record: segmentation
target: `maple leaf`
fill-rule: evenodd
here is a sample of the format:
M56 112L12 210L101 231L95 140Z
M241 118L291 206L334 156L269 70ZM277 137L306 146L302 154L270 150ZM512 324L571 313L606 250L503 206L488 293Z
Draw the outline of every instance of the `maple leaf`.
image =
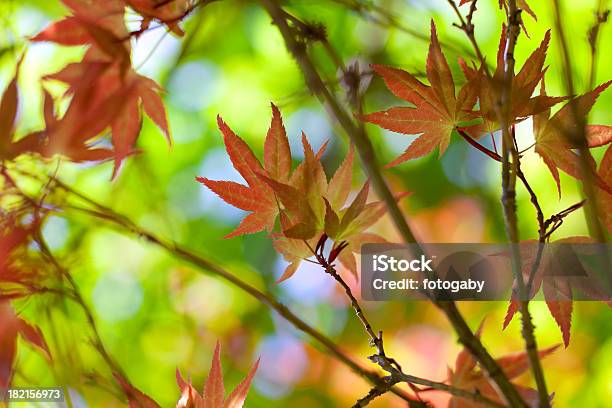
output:
M496 402L503 403L503 399L498 393L493 383L483 371L477 367L477 361L465 347L457 356L454 369L448 369L448 373L447 382L452 386L482 395ZM529 369L529 359L526 352L522 352L509 355L496 359L496 362L505 374L509 380L514 379ZM537 391L533 389L516 384L513 384L519 393L530 407L537 407L539 401ZM487 406L467 399L455 396L452 396L448 404L448 408L479 408ZM538 355L540 359L544 358L554 352L559 347L557 345L539 351ZM475 334L479 339L482 332L484 321L483 321Z
M260 178L259 173L264 172L264 168L246 143L229 128L218 115L217 122L222 133L227 152L234 167L246 181L247 186L229 181L217 181L202 177L196 177L197 181L203 184L229 204L245 211L252 211L242 221L236 229L224 238L230 238L241 235L254 233L264 230L271 231L279 212L279 207L276 201L272 190L265 181ZM265 150L264 155L265 169L272 176L287 180L291 166L291 155L288 141L280 113L277 107L272 104L273 116L264 146Z
M17 347L17 339L19 335L30 344L34 346L43 353L45 357L50 358L50 353L42 333L39 328L30 324L16 315L9 301L5 299L0 298L0 390L5 390L9 387L12 377L14 360L16 355Z
M352 252L358 252L362 242L385 242L382 238L372 234L365 234L366 230L384 215L386 208L382 202L367 203L369 188L367 182L351 203L344 208L351 189L354 155L354 150L351 146L345 159L329 181L320 160L326 148L327 142L315 153L304 132L302 136L304 160L291 172L291 151L281 115L277 107L272 104L272 120L264 144L264 162L263 166L246 143L240 138L218 117L218 122L228 154L233 165L248 185L227 181L217 181L202 177L196 177L197 181L205 185L226 202L238 208L250 212L226 238L263 231L273 231L278 216L281 231L272 234L274 248L290 263L278 282L285 280L294 274L302 260L313 256L312 249L324 233L336 242L350 248L338 254L340 261L356 276L356 265ZM398 200L407 194L399 194Z
M254 364L247 375L226 398L225 393L224 382L221 364L220 353L220 343L217 341L209 374L204 387L202 396L195 389L190 382L184 380L177 368L176 374L178 386L181 390L181 396L176 406L178 408L242 408L246 399L252 380L257 370L259 363L259 358Z
M546 110L533 117L533 128L536 142L535 151L541 157L551 173L556 183L560 196L561 190L558 168L562 170L573 177L578 179L582 178L579 155L571 149L577 147L568 141L568 136L576 133L578 124L573 119L575 114L585 117L592 107L598 97L612 82L608 81L593 90L575 98L550 117L550 110ZM599 125L595 126L588 125L586 129L587 147L595 147L607 144L612 140L612 127ZM598 185L612 194L612 189L599 177L595 173L595 164L591 163L593 174ZM546 95L544 82L542 80L541 95Z
M381 219L386 212L386 205L382 202L376 202L366 203L369 191L369 183L366 182L350 204L344 206L350 190L354 152L352 147L347 157L329 182L327 195L323 197L325 211L322 229L320 225L316 230L315 234L304 239L297 239L287 235L285 231L281 234L276 235L273 244L277 252L281 253L289 264L282 275L277 281L277 284L291 277L297 270L302 260L307 259L313 256L312 250L320 239L323 234L334 240L332 252L342 244L338 257L341 264L358 280L357 265L354 254L359 253L363 244L368 243L387 243L385 239L377 234L364 232ZM406 191L395 196L399 200L409 195Z
M599 206L598 208L601 221L603 225L607 228L608 232L612 233L612 197L609 191L598 191L597 194ZM598 172L598 177L608 186L612 186L612 146L609 146L600 164Z
M416 106L415 108L407 107L395 107L385 111L368 114L361 117L362 120L378 125L389 130L405 134L421 134L411 144L403 154L388 165L393 166L408 160L423 156L438 147L441 156L449 145L452 131L460 123L471 119L470 112L476 102L477 92L477 77L467 82L456 96L454 81L449 67L438 40L435 25L432 20L431 25L431 39L426 67L427 76L431 86L425 85L412 75L399 69L378 65L371 66L384 80L390 91L400 98Z
M281 213L281 222L282 232L273 236L273 244L277 252L281 253L289 264L277 282L281 282L291 277L297 270L302 260L310 258L314 255L312 251L323 234L335 240L332 250L342 244L344 249L339 250L338 259L347 270L358 280L357 267L353 253L359 253L362 244L387 242L384 238L372 233L365 232L385 214L387 208L383 202L367 203L370 184L366 182L350 204L345 206L351 187L354 156L354 149L351 147L347 156L328 183L322 167L314 165L315 157L312 151L308 152L309 146L305 138L302 139L305 144L305 160L296 170L292 177L296 187L270 182L282 203L290 204L288 209L297 215L298 222L294 220L282 221L287 212ZM295 197L300 195L306 198L305 202L298 200L300 207L294 209ZM397 195L398 200L408 195L408 192ZM317 168L308 172L307 168ZM311 174L310 181L307 174Z
M72 96L71 102L64 116L58 119L51 115L52 120L46 120L46 127L43 133L45 141L38 150L43 156L50 157L59 153L75 161L87 161L104 160L114 157L115 163L113 177L116 176L122 162L126 157L134 153L133 147L140 133L142 122L141 108L162 131L170 144L171 140L164 104L159 94L163 89L151 79L143 76L130 69L122 74L119 64L93 61L85 61L78 63L70 64L60 71L44 78L62 81L70 86L66 94ZM111 130L111 140L115 150L91 149L86 143L102 134L107 129ZM45 94L45 112L53 112L51 95Z
M518 73L513 79L511 93L509 115L510 125L525 118L548 110L553 106L569 97L551 97L544 94L532 96L538 84L543 80L546 70L544 64L550 40L550 29L545 35L539 47L528 57ZM478 138L486 134L491 134L501 128L498 119L497 106L499 102L504 81L504 57L506 38L506 29L505 24L502 29L497 56L497 68L490 79L482 70L478 70L474 67L470 67L462 60L458 61L468 81L478 81L479 116L483 119L482 123L464 127L463 130L473 137Z
M113 373L113 375L121 387L128 400L128 408L160 408L160 405L156 402L150 397L135 387L126 379L122 375L118 373Z
M52 96L44 88L43 106L45 129L28 135L21 140L29 146L30 151L38 153L44 157L52 157L56 154L60 154L75 162L110 160L114 155L113 151L102 148L93 148L89 143L102 129L95 123L100 123L102 118L106 118L110 121L119 111L121 105L108 103L91 109L89 103L80 103L80 99L86 96L79 94L70 106L62 119L57 118L55 110L55 103Z
M129 64L131 47L129 32L126 26L124 17L125 5L124 0L112 0L88 2L80 0L61 0L73 14L63 19L52 23L46 28L30 39L35 42L46 41L68 46L85 45L90 47L88 58L94 58L98 60L121 60L123 64Z
M134 153L133 147L140 133L142 122L141 108L162 131L171 144L171 139L164 106L159 94L164 90L152 80L139 74L131 68L129 35L123 19L125 4L117 0L92 4L74 0L63 0L74 14L52 25L34 37L32 41L51 41L64 45L88 45L89 49L81 62L69 64L60 71L45 77L69 84L67 95L73 98L63 118L54 120L50 129L48 120L46 130L37 134L45 139L39 152L45 156L61 154L75 161L104 160L110 158L109 152L102 149L89 149L85 144L108 128L111 130L115 164L113 179L116 175L122 162L126 157Z
M561 330L565 347L569 347L571 330L571 322L573 309L572 292L572 284L579 285L580 282L572 282L564 276L560 275L558 279L554 273L564 268L559 263L561 259L569 262L565 252L561 253L557 251L543 251L539 265L534 275L531 290L528 295L531 300L541 289L548 308L552 316ZM524 282L528 283L537 255L537 241L523 241L521 247L521 255L522 271ZM503 330L509 325L519 308L517 288L515 284L509 306L503 324ZM576 236L564 238L553 242L555 244L591 244L595 242L592 238ZM593 282L597 282L596 275L590 274L587 264L578 261L584 269L584 272L591 275L589 287L581 287L584 291L589 292L595 297L602 298L593 286ZM584 253L589 249L583 247L579 252Z
M280 222L283 235L288 238L301 239L310 239L323 228L325 210L323 198L328 192L328 181L321 163L319 159L325 150L327 144L323 145L319 152L315 153L307 139L306 135L302 132L302 142L305 158L290 176L287 182L275 180L259 172L260 179L269 185L273 191L277 199L283 207L280 211Z
M18 108L19 104L18 81L19 70L21 66L22 58L17 63L15 74L4 91L0 103L0 160L11 160L24 153L32 151L36 144L32 139L25 137L15 141L14 136Z

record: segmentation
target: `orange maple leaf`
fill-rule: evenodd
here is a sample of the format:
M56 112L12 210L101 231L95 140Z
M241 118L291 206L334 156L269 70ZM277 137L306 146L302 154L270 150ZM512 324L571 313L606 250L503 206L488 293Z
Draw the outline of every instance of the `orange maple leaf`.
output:
M81 62L68 65L55 74L47 75L45 79L54 79L70 85L66 95L73 96L70 105L62 119L53 119L51 129L48 120L45 132L39 132L45 139L39 152L45 156L62 154L76 161L110 159L109 151L97 149L91 152L84 145L110 127L114 152L115 165L113 177L115 177L122 162L127 156L134 153L133 147L140 133L142 122L141 108L162 131L171 144L171 140L164 106L160 96L162 88L152 80L139 74L131 68L129 34L124 19L125 3L121 1L99 2L90 4L74 0L63 0L74 14L51 25L31 40L36 41L50 41L65 45L85 45L90 46Z
M549 109L556 104L569 98L565 97L551 97L544 94L536 96L532 96L538 84L543 80L546 70L544 64L550 40L550 31L547 31L540 45L527 59L519 71L513 79L510 100L509 119L512 124ZM504 54L506 38L506 27L502 25L502 31L497 56L497 67L491 79L481 70L468 66L462 59L460 65L467 79L473 81L479 81L478 92L479 110L478 115L483 119L483 123L467 126L462 129L475 138L492 133L500 129L497 109L504 81Z
M425 85L412 75L399 69L377 65L371 66L377 73L382 76L389 90L402 99L413 104L416 108L404 107L395 107L385 111L364 115L361 119L368 122L376 124L386 129L405 134L421 134L408 148L403 154L388 165L393 166L408 160L424 156L438 146L440 155L444 153L450 142L452 130L462 122L471 120L470 112L476 102L477 94L477 78L469 81L460 89L459 93L455 96L455 84L449 67L438 40L435 25L432 20L431 25L431 40L426 67L427 76L431 86Z
M264 172L264 168L246 143L230 129L220 116L217 119L219 128L222 132L227 152L233 165L246 182L248 186L230 181L217 181L202 177L197 177L196 180L205 185L226 202L245 211L252 211L242 221L236 229L224 238L230 238L241 235L254 233L263 230L271 231L279 212L279 208L271 188L259 176L259 172ZM272 104L273 117L266 137L264 159L265 171L284 180L288 177L291 166L291 159L289 144L278 108Z
M549 169L557 185L559 195L561 195L561 189L558 169L562 170L568 174L578 179L582 178L579 156L572 149L577 147L567 139L576 133L578 124L574 121L574 115L585 117L591 109L598 97L612 82L609 81L588 92L575 98L550 117L550 108L533 117L533 128L536 142L535 149ZM612 127L600 125L586 125L587 147L596 147L608 144L612 141ZM612 194L612 188L605 183L602 179L595 174L595 164L591 163L592 174L600 187ZM542 80L541 95L546 94L544 82Z
M203 394L198 393L190 382L185 381L182 377L178 368L176 372L178 386L181 390L181 397L176 406L178 408L242 408L246 399L252 380L257 370L259 363L259 358L255 363L247 375L226 398L225 393L224 382L221 364L220 353L220 343L217 341L210 371L204 387Z
M571 282L563 277L556 279L554 273L558 268L559 253L554 251L544 251L541 257L539 265L532 279L531 291L528 295L529 299L533 298L541 289L548 308L552 316L555 320L561 331L565 347L569 346L570 341L573 306ZM529 282L537 254L537 240L522 241L525 245L520 248L523 279L525 283ZM509 306L503 324L503 330L509 325L519 308L517 288L515 284ZM589 237L576 236L564 238L554 241L553 244L593 244L594 240ZM591 286L583 289L592 292L596 289ZM598 298L602 297L601 293L590 293ZM587 266L583 265L587 274L589 273ZM589 250L584 246L581 252ZM592 282L597 282L594 274Z
M228 203L236 207L250 212L227 238L266 230L272 232L278 216L280 223L280 232L272 234L274 248L290 263L279 280L284 280L293 275L302 260L313 256L312 249L324 233L339 243L344 242L345 250L339 253L339 260L356 276L356 265L352 252L358 252L362 242L385 242L382 238L372 234L366 234L365 230L381 218L387 209L381 202L366 204L369 189L367 182L349 206L344 207L351 189L354 154L352 146L346 158L329 181L322 166L320 159L326 148L326 143L316 153L312 148L305 134L301 134L305 159L291 172L291 151L280 113L272 104L273 117L264 145L264 165L261 164L247 144L241 139L219 118L218 121L227 151L233 165L243 177L248 185L227 181L217 181L202 177L195 178ZM407 194L399 194L398 200Z

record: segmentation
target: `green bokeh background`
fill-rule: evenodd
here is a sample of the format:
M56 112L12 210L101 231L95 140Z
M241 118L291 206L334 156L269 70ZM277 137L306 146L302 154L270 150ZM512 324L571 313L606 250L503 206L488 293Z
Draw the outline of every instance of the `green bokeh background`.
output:
M304 87L303 78L266 13L255 1L218 1L209 5L185 21L186 38L178 39L160 29L152 30L135 42L134 66L166 87L165 100L175 144L170 149L158 129L146 118L138 144L144 153L129 158L117 180L110 182L112 164L77 165L61 162L59 174L65 181L161 236L174 240L217 262L251 284L277 295L294 311L367 364L368 345L343 296L322 272L304 265L292 279L278 286L274 282L286 265L274 251L265 233L224 240L243 215L195 182L195 175L240 181L227 156L215 121L218 113L261 157L272 101L281 108L296 159L300 158L299 134L304 129L315 149L329 138L331 145L323 160L330 176L348 148L345 135ZM347 407L368 391L367 383L327 356L318 346L255 300L221 280L203 274L141 240L124 235L82 216L50 216L43 233L58 257L70 268L98 319L103 340L136 386L156 399L163 406L174 406L179 395L174 376L177 366L200 388L207 374L216 339L221 339L227 388L234 387L259 355L263 361L247 401L247 407ZM442 159L433 154L386 171L394 189L414 192L401 206L422 240L433 242L494 242L504 240L499 166L455 137ZM446 1L377 1L373 3L396 16L401 25L425 38L419 38L399 28L376 23L331 1L290 1L287 9L304 20L324 23L330 40L345 61L359 59L365 68L372 61L423 73L428 44L429 20L434 18L448 58L456 83L464 81L458 66L456 49L469 49L462 33L452 25L456 18ZM69 385L73 406L104 407L122 406L112 393L117 391L105 366L88 341L90 335L81 311L69 302L47 295L16 304L19 311L42 327L55 355L52 366L26 344L20 342L15 385ZM612 399L612 327L610 310L601 303L576 302L572 328L572 343L543 361L556 407L605 407ZM46 44L27 44L26 39L66 12L57 0L19 1L0 1L0 83L4 89L14 71L17 56L27 51L20 78L21 94L18 135L41 127L41 77L79 59L83 50ZM442 381L459 348L449 324L431 304L416 303L365 304L374 324L385 331L387 347L409 373ZM506 302L461 303L460 307L474 328L487 316L483 340L496 357L522 349L518 318L502 333ZM583 93L589 67L588 28L593 24L596 0L565 2L566 25L577 88ZM563 197L559 200L552 177L532 150L523 157L524 169L539 197L545 214L554 214L581 199L577 182L562 174ZM502 19L495 0L480 0L475 20L477 36L490 61L494 60ZM552 26L552 6L547 1L531 0L539 21L524 16L530 38L520 37L516 55L519 65L538 46L546 29ZM384 164L399 155L413 138L368 127L378 155ZM560 332L542 301L532 304L539 344L546 346L562 342ZM558 42L554 29L548 57L547 90L552 96L564 93L564 86ZM524 188L518 191L518 208L521 238L537 238L535 214ZM366 94L366 112L399 104L377 77L373 79ZM596 83L610 79L612 28L602 28ZM590 122L611 125L612 91L602 94L590 115ZM587 234L583 215L577 211L555 234L556 238ZM337 85L337 70L318 44L311 50L326 79ZM518 126L519 145L525 147L534 143L529 122ZM402 406L397 397L385 396L371 406ZM396 236L387 219L376 228L391 240ZM57 84L44 82L56 96L64 89ZM364 181L363 172L356 167L356 181ZM444 401L444 395L431 394L434 401ZM601 158L604 150L594 149L595 158Z

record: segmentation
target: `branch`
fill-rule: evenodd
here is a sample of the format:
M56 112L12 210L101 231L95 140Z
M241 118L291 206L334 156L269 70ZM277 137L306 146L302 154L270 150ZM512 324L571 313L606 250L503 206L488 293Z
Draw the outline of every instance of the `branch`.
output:
M72 206L66 206L67 209L77 211L107 222L120 228L123 232L143 238L148 242L161 248L176 258L181 259L197 267L200 272L206 271L227 281L250 295L276 312L295 327L315 340L335 358L347 366L353 371L376 386L384 383L384 379L374 372L364 368L351 357L343 351L330 339L316 329L306 323L270 294L263 292L237 277L222 267L194 253L175 242L158 237L153 233L138 226L127 217L95 201L56 178L51 176L53 183L57 187L85 202L94 209ZM409 402L413 401L411 396L401 389L395 387L390 390L401 398ZM19 171L25 175L36 179L40 178L24 171ZM424 379L419 379L415 377L416 383L429 381Z
M428 384L421 384L437 390L445 391L455 396L470 400L488 407L501 408L505 407L505 406L496 402L491 400L479 393L473 393L468 391L460 390L446 384L430 381L428 381ZM384 361L376 361L376 362L385 366L385 370L391 373L391 375L403 381L410 382L412 378L412 376L404 374L391 365L387 365ZM514 407L518 405L510 405Z
M581 208L586 202L586 200L582 200L581 202L577 203L558 213L553 215L545 221L544 225L548 232L546 234L546 239L548 239L553 232L560 227L563 222L564 218L573 212Z
M470 7L470 10L468 14L467 21L463 16L454 0L448 0L448 2L451 6L455 12L458 17L460 24L453 24L463 31L464 31L470 42L473 48L477 58L484 68L486 74L490 79L490 74L488 65L481 50L475 37L474 26L472 23L472 19L473 15L476 10L476 0L473 1Z
M507 235L510 242L515 244L519 243L518 223L516 212L516 177L522 178L523 183L528 191L537 213L538 220L540 241L546 240L543 231L543 215L535 194L531 188L520 168L520 155L517 150L514 135L510 133L510 116L512 89L515 62L514 57L514 51L520 30L520 14L521 10L517 8L516 0L508 0L507 15L507 21L508 29L505 48L504 61L504 73L501 93L499 103L495 109L502 132L502 201ZM524 301L526 290L521 268L520 252L517 245L512 245L512 267L517 283L520 298L519 307L522 317L522 333L531 368L537 385L540 407L549 407L550 403L543 372L538 355L532 318L528 308L528 301ZM475 38L472 20L476 5L472 4L466 21L453 0L448 0L460 20L459 28L463 30L470 40L481 63L485 68L485 73L488 80L492 80L484 57ZM539 264L543 247L540 242L537 259L529 277L529 282L531 282Z
M468 134L464 131L456 127L456 130L460 136L461 136L471 145L488 156L496 161L501 162L502 160L501 156L495 152L488 149L484 146L479 143L475 140Z
M591 165L593 158L587 146L586 133L586 118L579 113L577 104L570 101L570 108L575 126L572 126L568 132L564 132L564 137L574 146L578 146L580 170L582 178L582 187L583 193L587 200L587 205L584 205L586 221L589 228L590 235L599 242L603 243L607 242L606 235L598 216L599 212L596 196L596 189L592 172ZM572 66L562 18L562 10L559 0L553 0L553 4L556 30L561 46L561 53L564 71L566 90L569 95L575 95ZM606 258L609 264L609 259Z
M358 400L353 407L363 407L379 396L383 395L396 384L400 382L404 382L408 384L419 398L419 401L414 401L410 406L427 406L419 397L418 390L412 384L417 384L427 386L433 389L445 391L455 396L481 403L488 407L503 407L503 406L483 396L477 392L471 392L456 388L443 383L426 380L409 375L404 373L398 362L393 358L386 355L384 347L382 331L380 331L376 334L349 286L337 272L332 264L324 258L322 248L320 246L320 252L315 254L320 265L324 268L325 272L332 276L340 285L345 291L356 314L370 338L372 345L376 347L377 353L368 357L371 361L377 364L384 370L388 372L390 376L384 378L384 383L377 385L370 390L367 395Z
M597 67L597 56L599 35L602 25L606 23L608 19L610 11L609 9L604 9L605 0L599 0L597 9L595 13L595 22L588 32L588 38L590 49L590 61L589 78L587 90L591 90L594 86L595 82Z
M352 408L359 408L367 406L371 402L376 398L385 394L397 381L391 379L391 377L386 377L387 383L382 384L374 387L363 397L356 401Z
M288 50L296 60L305 78L306 84L317 97L327 104L332 116L338 121L358 150L361 161L367 172L378 195L385 203L389 213L402 238L405 243L416 243L416 239L383 177L378 167L371 143L364 130L354 123L352 118L341 108L340 104L327 88L321 78L307 52L305 44L298 42L295 37L294 33L284 17L282 9L275 0L260 0L283 37ZM469 327L453 302L435 302L436 306L445 314L455 330L461 343L470 351L481 364L483 368L497 385L499 390L506 400L514 406L521 407L526 406L518 392L498 365Z
M500 99L501 113L499 117L502 130L502 197L507 235L512 244L520 243L516 210L516 177L523 173L520 168L520 159L514 136L514 125L510 134L510 116L515 62L514 51L520 30L521 10L517 8L516 0L508 0L507 15L507 23L508 27L504 58L504 78ZM543 371L539 357L532 318L529 309L529 302L526 296L526 288L522 273L520 253L518 245L512 245L512 265L519 291L520 300L519 305L522 317L522 333L525 343L526 350L537 387L540 408L550 408L550 401ZM537 203L538 217L538 222L540 226L540 239L543 240L543 216ZM532 201L536 203L535 194L524 177L526 187L532 196ZM542 243L540 243L538 252L541 258Z
M93 334L93 345L108 366L112 373L119 373L123 378L127 378L123 369L109 353L106 348L99 332L93 313L85 301L78 286L75 281L70 272L59 263L49 248L40 231L38 231L34 238L39 247L41 252L54 267L61 277L65 278L69 285L69 290L67 297L79 305L85 315L88 324Z
M387 377L381 377L375 373L362 367L347 354L342 351L334 342L299 318L271 295L263 292L243 281L223 268L183 247L178 243L160 238L153 233L138 226L127 217L99 203L52 176L52 184L95 208L91 209L74 206L68 206L67 208L107 222L119 227L126 233L138 236L159 247L175 257L191 263L201 271L205 271L222 278L241 289L275 311L282 317L299 330L305 333L322 345L333 357L347 366L357 374L374 384L375 388L381 389L389 387L388 391L392 392L409 403L412 408L424 407L423 402L412 399L406 392L389 384ZM410 375L403 374L402 382L427 386L433 389L447 392L453 395L481 402L490 407L500 407L500 405L477 394L450 386L446 384ZM26 172L20 173L39 180L36 176ZM388 359L389 363L394 364L394 359ZM84 301L82 304L88 309ZM58 262L57 267L61 268Z

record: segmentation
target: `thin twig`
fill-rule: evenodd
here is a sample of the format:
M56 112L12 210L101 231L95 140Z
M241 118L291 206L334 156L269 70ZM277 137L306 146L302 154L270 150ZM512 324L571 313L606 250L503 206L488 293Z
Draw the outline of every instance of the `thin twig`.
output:
M485 154L496 161L501 162L502 160L501 156L495 152L488 149L484 146L479 143L475 140L468 134L464 131L458 128L456 130L461 137L478 150Z
M586 221L589 228L590 235L599 242L603 243L607 242L606 234L599 219L598 202L596 198L596 189L594 181L594 175L591 166L593 159L587 145L586 136L586 118L580 114L578 106L573 100L569 102L572 115L572 119L575 125L570 127L563 135L571 145L578 147L580 171L582 178L582 189L587 202L584 208ZM566 90L569 95L575 95L575 90L572 67L562 14L563 12L559 0L553 0L554 18L556 31L559 39L564 73Z
M398 205L383 177L378 166L372 145L363 127L356 125L353 120L346 112L333 94L328 90L308 54L304 45L296 40L295 34L285 19L281 6L274 0L260 0L284 38L287 49L292 54L302 71L307 85L311 90L328 108L332 117L338 121L355 146L362 162L378 195L386 204L388 211L404 242L408 244L417 242ZM459 340L476 358L481 364L483 368L497 385L501 393L510 404L521 407L526 406L518 392L493 358L474 334L457 308L454 302L435 302L436 306L445 314L457 333Z
M385 351L382 330L376 334L350 287L337 272L333 264L324 255L323 250L326 238L322 238L319 243L316 249L312 250L313 254L326 273L333 277L340 285L344 290L356 314L363 326L371 341L371 345L376 347L377 353L368 357L370 360L378 365L384 370L388 372L390 376L383 378L384 383L377 385L370 390L367 395L357 401L354 407L363 407L379 396L383 395L396 384L400 382L407 382L420 400L411 403L411 406L427 406L420 398L419 394L420 390L415 388L413 384L425 385L434 389L446 391L455 396L468 399L472 401L481 403L488 407L498 407L503 406L477 393L455 389L447 384L431 381L424 382L419 379L416 383L413 376L404 373L398 362L393 358L388 356Z
M514 72L514 50L520 30L520 10L516 7L516 0L508 0L507 13L507 24L508 28L504 56L504 72L503 81L499 104L494 108L502 131L502 202L504 210L504 220L509 241L513 244L511 248L512 256L512 269L516 279L520 298L519 306L522 316L522 332L532 371L538 387L538 393L541 407L549 407L549 399L543 373L538 355L532 320L528 307L525 284L522 276L520 253L518 246L519 239L518 228L518 221L516 215L516 179L520 172L520 156L513 136L510 132L510 119L511 101ZM467 23L454 0L447 0L459 18L460 24L456 26L463 30L470 40L479 59L484 68L487 79L491 82L492 78L479 47L474 34L474 27L471 23L472 9ZM534 202L535 194L524 178L524 182ZM536 211L541 212L537 203ZM538 222L540 232L542 224Z
M343 351L331 340L317 330L308 325L272 296L263 292L243 281L223 268L183 247L178 243L160 238L153 233L138 226L127 217L97 202L58 179L54 177L52 184L96 209L91 209L71 205L63 206L70 210L83 213L114 225L120 227L123 232L143 238L148 242L161 248L178 259L186 261L197 267L200 272L205 271L225 279L255 298L261 303L269 307L299 330L307 334L319 343L334 357L377 387L385 387L388 383L387 377L382 377L370 370L364 368ZM410 375L404 374L402 381L425 386L449 393L453 395L479 402L491 407L500 407L495 402L482 397L478 394L453 387L446 384ZM412 404L415 408L423 406L422 402L415 400L404 391L396 387L392 387L390 391ZM396 361L388 357L388 362L395 367L400 368ZM35 175L23 171L22 173L39 180Z
M532 318L529 309L529 301L522 272L520 251L518 245L520 241L516 208L516 179L522 172L520 168L520 159L514 136L514 125L510 133L510 115L512 103L511 99L513 86L515 60L514 51L520 30L521 18L521 11L517 8L516 0L507 0L507 33L504 57L504 76L500 100L501 114L499 118L502 130L502 200L504 211L507 236L512 245L512 265L520 296L519 307L522 316L522 334L525 342L525 346L532 372L537 386L540 408L550 408L550 401L543 371L539 357ZM543 240L543 216L537 203L540 239ZM524 178L525 186L534 198L535 194ZM542 245L541 241L538 251L541 255ZM537 199L533 202L536 206Z
M371 21L379 26L387 28L392 27L417 39L424 42L429 42L428 36L421 31L410 27L402 23L395 14L389 11L386 7L379 5L375 2L359 0L333 0L334 2L342 5L352 10L363 18ZM468 47L458 46L452 43L441 41L442 46L458 54L466 54L473 56L472 52Z
M83 213L119 227L125 232L143 238L148 242L163 249L178 259L186 261L196 266L200 272L207 271L229 282L255 298L261 303L269 307L299 330L307 334L323 346L329 353L356 373L376 386L385 383L383 379L373 371L364 368L350 356L342 350L330 339L316 329L306 323L270 294L263 292L242 280L220 266L194 253L175 242L158 237L153 233L140 227L127 217L99 203L82 193L76 190L57 178L53 177L53 184L64 191L80 199L94 209L73 205L64 205L63 208ZM411 396L401 389L395 387L390 391L407 401L412 401ZM21 170L22 174L38 179L36 175Z
M93 334L93 345L113 373L120 374L122 377L127 378L123 369L108 352L100 335L93 313L85 301L76 282L69 271L60 264L51 251L41 233L35 234L35 240L39 247L41 252L60 274L65 278L69 285L70 289L70 294L69 298L76 302L80 307L85 315L88 324Z

